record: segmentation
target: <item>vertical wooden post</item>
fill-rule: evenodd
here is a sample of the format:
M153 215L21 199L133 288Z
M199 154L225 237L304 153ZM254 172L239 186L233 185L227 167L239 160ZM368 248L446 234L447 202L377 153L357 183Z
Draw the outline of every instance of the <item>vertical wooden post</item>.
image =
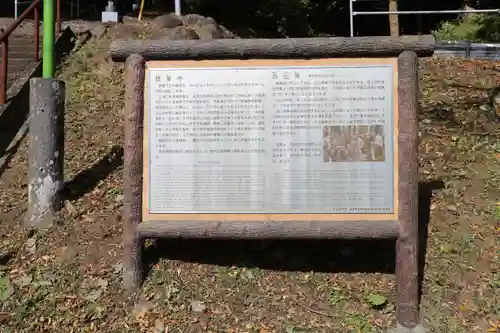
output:
M29 140L29 173L28 196L28 209L24 224L30 228L47 229L53 224L56 211L60 209L61 205L60 191L63 186L64 177L63 173L64 151L64 114L65 84L57 79L49 78L34 78L30 80Z
M400 30L399 20L399 16L396 14L390 14L389 17L390 35L391 37L395 36L399 36ZM390 12L394 12L398 11L398 0L389 0L389 4L388 9Z
M423 14L417 14L417 18L416 16L417 22L417 34L419 35L423 34ZM417 10L420 11L424 10L424 5L423 0L417 0Z
M6 96L8 79L7 73L8 63L8 37L7 37L1 42L2 46L2 57L0 71L0 104L5 104L6 100ZM4 33L4 29L0 29L0 33L2 34Z
M418 245L418 135L417 112L419 106L418 97L419 92L418 81L418 59L415 52L405 51L398 57L399 93L399 143L406 149L399 149L399 175L400 179L399 188L400 195L399 204L399 219L401 232L396 244L396 291L397 295L396 314L398 326L394 332L421 332L419 306Z
M123 287L130 292L137 291L142 282L142 261L143 239L139 237L137 228L142 218L142 196L143 152L143 126L144 104L145 66L144 58L139 55L132 55L127 58L125 72L125 125L124 132L125 136L124 157L124 200L123 239L124 254L123 261Z
M56 15L55 30L56 38L58 37L61 31L61 2L60 0L56 0Z
M40 36L39 31L40 24L39 13L39 6L34 7L34 31L35 51L35 61L38 62L40 57L40 47L39 40Z

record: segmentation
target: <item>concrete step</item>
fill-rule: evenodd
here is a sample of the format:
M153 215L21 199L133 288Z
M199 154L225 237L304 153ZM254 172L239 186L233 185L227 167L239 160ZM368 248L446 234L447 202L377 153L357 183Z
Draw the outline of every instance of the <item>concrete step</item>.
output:
M34 62L32 61L13 61L7 65L7 74L10 75L15 73L22 72L26 67L32 63Z
M21 60L34 61L35 59L35 55L34 51L32 52L8 52L8 60L9 62L12 60ZM3 58L1 54L0 55L0 60ZM39 54L40 56L41 54L41 50Z
M8 58L9 62L14 59L25 60L34 61L35 59L35 50L27 50L24 52L8 52ZM41 56L42 52L42 50L39 51L39 56ZM0 59L2 59L2 55L0 51Z
M33 40L30 41L30 43L26 43L26 42L14 44L11 42L14 40L9 39L9 43L8 47L9 53L22 53L27 51L30 52L34 52L35 49L35 45ZM39 46L39 50L43 49L42 48L42 41L40 41Z
M21 35L11 34L9 37L9 45L28 45L32 44L34 40L34 36L32 35ZM40 35L40 37L40 42L42 39Z
M35 48L33 35L12 35L9 37L8 54L7 79L7 89L14 82L27 67L35 61ZM40 56L41 52L42 41L40 38ZM2 60L2 56L0 52L0 61Z
M26 49L30 50L34 50L35 46L34 45L34 36L26 35L14 35L14 34L9 36L8 43L9 50L20 51L26 50ZM41 37L39 40L39 46L41 49L43 40Z

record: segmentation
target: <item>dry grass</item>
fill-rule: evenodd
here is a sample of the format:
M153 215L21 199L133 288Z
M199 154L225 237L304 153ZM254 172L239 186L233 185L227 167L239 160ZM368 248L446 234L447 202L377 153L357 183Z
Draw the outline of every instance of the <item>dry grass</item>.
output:
M66 159L67 180L70 190L58 224L48 233L34 235L28 243L36 242L36 254L27 253L20 223L26 200L26 142L22 144L0 179L1 237L0 321L1 332L236 332L349 332L376 333L394 325L394 276L390 273L393 244L378 243L362 244L311 242L288 243L234 242L159 242L149 244L148 251L153 264L142 290L142 301L133 308L120 292L121 220L122 193L123 87L122 68L110 62L106 49L110 39L93 40L71 55L59 74L68 84ZM430 216L423 296L423 315L426 326L435 332L476 333L500 331L500 252L500 214L495 205L500 201L500 186L498 124L477 115L489 87L500 84L497 64L489 62L433 58L421 61L423 107L420 114L420 181L443 180L444 188L436 190L428 207ZM347 269L379 271L375 273L338 272Z

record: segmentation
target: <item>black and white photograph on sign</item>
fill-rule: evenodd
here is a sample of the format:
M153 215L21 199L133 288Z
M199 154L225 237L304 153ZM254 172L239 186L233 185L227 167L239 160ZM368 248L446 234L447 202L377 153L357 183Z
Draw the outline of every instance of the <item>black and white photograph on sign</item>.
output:
M338 125L334 126L323 126L323 158L324 162L381 162L385 161L385 138L383 125Z

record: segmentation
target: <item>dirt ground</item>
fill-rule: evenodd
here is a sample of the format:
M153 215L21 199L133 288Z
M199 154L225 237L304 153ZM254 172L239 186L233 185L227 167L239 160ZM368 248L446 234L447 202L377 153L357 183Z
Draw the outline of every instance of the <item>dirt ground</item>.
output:
M26 234L21 227L27 199L27 144L22 142L0 175L0 328L1 333L18 332L154 332L302 333L309 332L379 333L394 325L394 244L381 242L253 242L149 241L147 250L150 266L139 303L134 305L121 294L121 253L123 126L123 67L111 62L106 49L116 31L111 30L99 39L93 39L72 53L58 74L67 84L65 175L67 180L66 201L58 222L49 232ZM500 199L500 155L499 124L486 118L479 110L487 95L487 89L500 84L499 62L430 58L421 61L420 176L422 191L420 202L423 228L430 214L423 285L422 310L425 326L433 332L466 333L500 332L500 209L496 204ZM137 37L148 36L132 30L128 33Z

